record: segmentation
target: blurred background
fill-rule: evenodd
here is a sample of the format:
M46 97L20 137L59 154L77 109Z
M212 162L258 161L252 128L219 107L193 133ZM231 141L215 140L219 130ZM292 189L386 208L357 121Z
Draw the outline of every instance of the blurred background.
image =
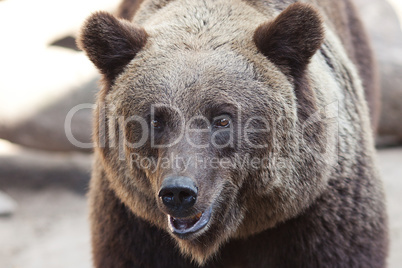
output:
M47 0L0 0L0 267L13 268L44 268L91 267L89 227L87 217L86 193L91 170L91 150L75 147L67 138L64 128L66 117L71 119L72 135L78 142L90 144L91 108L82 109L69 118L69 111L77 105L86 103L93 104L97 89L99 76L89 60L75 46L75 38L80 25L89 14L97 10L115 11L120 0L55 1ZM389 259L389 267L396 268L402 267L402 34L401 30L402 12L402 0L354 0L359 10L371 38L378 62L381 78L383 107L377 142L379 167L383 178L386 192L390 222L391 249Z

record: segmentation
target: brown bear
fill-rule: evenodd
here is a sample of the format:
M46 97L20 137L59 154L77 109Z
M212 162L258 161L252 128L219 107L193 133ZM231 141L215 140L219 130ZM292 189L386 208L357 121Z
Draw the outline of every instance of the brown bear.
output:
M94 127L95 159L89 194L93 257L95 267L385 267L388 247L387 220L383 190L376 167L373 140L366 97L370 104L373 119L378 111L375 102L377 88L374 65L366 37L350 0L331 1L243 0L152 0L138 1L128 0L123 3L117 16L104 12L95 13L84 23L78 43L103 75L103 86L98 96Z

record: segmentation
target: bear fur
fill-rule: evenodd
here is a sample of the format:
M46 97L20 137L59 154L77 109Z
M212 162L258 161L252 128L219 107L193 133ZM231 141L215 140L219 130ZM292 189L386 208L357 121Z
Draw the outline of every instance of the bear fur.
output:
M385 267L388 247L387 217L382 186L376 167L372 132L378 111L375 69L367 39L350 1L313 0L300 2L281 0L271 1L247 0L154 0L136 1L123 1L117 16L104 12L94 13L83 25L78 43L103 75L103 86L98 96L94 127L95 157L89 195L93 258L96 267ZM198 185L196 204L183 216L170 215L158 194L164 179L171 174L190 178ZM207 225L196 232L182 237L173 231L170 217L203 217L211 210ZM257 166L249 163L250 158L265 161ZM164 166L164 159L181 159L180 166L173 160ZM372 121L371 127L368 107L365 97L369 102ZM212 165L210 159L219 160L220 165ZM218 124L223 117L228 123L223 126ZM209 165L198 164L200 158Z

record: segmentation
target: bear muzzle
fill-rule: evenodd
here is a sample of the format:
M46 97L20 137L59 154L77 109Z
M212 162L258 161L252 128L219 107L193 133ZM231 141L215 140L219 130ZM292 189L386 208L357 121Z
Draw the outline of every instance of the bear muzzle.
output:
M173 234L174 234L181 238L185 238L199 231L205 227L211 218L212 207L209 208L202 212L194 212L196 211L194 207L197 199L198 190L194 181L190 177L176 176L171 176L164 179L163 181L158 195L163 206L160 208L167 214L169 227Z
M176 215L177 216L183 216L189 213L196 201L197 197L198 190L196 186L194 181L188 177L176 176L171 176L164 179L158 195L162 202L164 206L163 208L167 213Z

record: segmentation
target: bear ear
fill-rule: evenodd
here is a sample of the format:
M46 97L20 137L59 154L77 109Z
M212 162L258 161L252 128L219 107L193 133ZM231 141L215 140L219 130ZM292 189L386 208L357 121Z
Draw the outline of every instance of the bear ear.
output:
M145 44L147 39L147 34L143 28L135 26L128 21L115 18L114 16L106 12L98 12L89 17L82 27L77 43L80 48L85 51L89 58L106 78L110 81L114 80L118 74L122 72L124 67L130 62Z
M320 47L324 38L324 30L321 17L315 9L310 5L297 2L291 5L281 13L272 21L264 23L257 28L254 34L254 41L258 49L275 64L279 67L286 73L296 77L302 74L306 68L311 58Z

